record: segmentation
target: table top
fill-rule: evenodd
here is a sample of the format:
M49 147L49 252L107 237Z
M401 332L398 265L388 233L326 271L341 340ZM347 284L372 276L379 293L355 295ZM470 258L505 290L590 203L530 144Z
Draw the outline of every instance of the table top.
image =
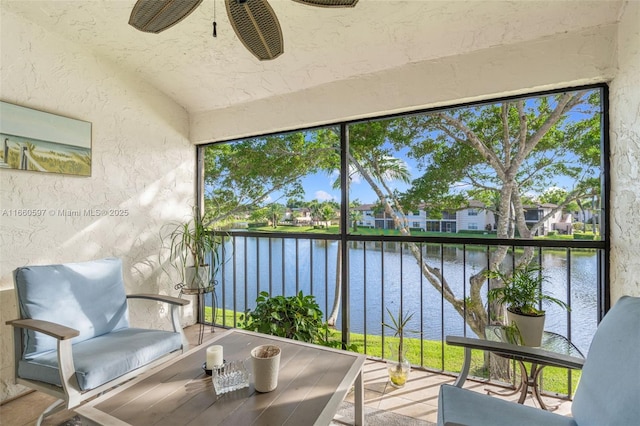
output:
M541 349L561 354L580 358L584 358L584 356L578 348L568 339L564 336L553 332L544 331L540 348ZM499 342L501 341L495 330L503 327L499 325L490 325L485 328L485 339L492 341Z
M75 410L88 424L140 425L222 425L262 424L295 425L328 424L359 374L366 360L365 355L234 329L217 334L215 338L199 346L95 400ZM276 344L282 348L278 387L271 393L257 393L253 386L217 396L210 377L201 369L206 357L206 348L211 344L223 345L225 361L241 360L249 357L251 349L261 344Z

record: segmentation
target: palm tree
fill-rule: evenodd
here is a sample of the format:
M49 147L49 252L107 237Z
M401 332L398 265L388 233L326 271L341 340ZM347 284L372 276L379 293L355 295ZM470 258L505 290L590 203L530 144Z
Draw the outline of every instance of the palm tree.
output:
M358 232L358 222L362 221L363 216L363 212L357 209L360 205L359 200L355 200L350 202L349 218L352 225L353 232Z
M318 213L319 214L319 218L324 222L324 224L327 228L331 226L331 221L335 216L335 211L333 207L329 204L327 203L323 203Z
M277 225L280 219L284 215L285 209L283 208L285 207L280 204L276 203L273 203L269 205L269 216L272 221L272 225L274 229L277 228Z

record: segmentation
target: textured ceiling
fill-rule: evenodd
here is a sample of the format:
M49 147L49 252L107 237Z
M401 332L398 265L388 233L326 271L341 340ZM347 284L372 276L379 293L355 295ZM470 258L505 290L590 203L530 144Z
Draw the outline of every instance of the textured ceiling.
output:
M117 65L140 75L192 113L213 110L236 104L295 92L336 80L346 79L415 62L462 54L489 47L515 43L615 22L622 6L622 1L501 1L361 0L354 8L334 9L312 7L288 0L269 0L278 17L284 34L284 54L275 60L262 62L246 51L229 24L223 0L204 0L201 6L182 22L160 34L141 33L127 24L135 0L14 1L2 0L1 7L85 47L96 55L105 57ZM217 24L217 38L212 37L214 6Z

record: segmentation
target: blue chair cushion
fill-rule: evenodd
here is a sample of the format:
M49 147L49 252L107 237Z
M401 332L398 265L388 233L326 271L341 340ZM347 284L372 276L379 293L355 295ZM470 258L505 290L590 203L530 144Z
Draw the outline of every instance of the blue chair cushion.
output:
M640 297L621 297L605 316L599 325L593 338L572 405L572 413L577 422L582 426L623 425L640 424Z
M92 389L156 360L169 353L182 348L181 334L167 331L126 328L88 340L73 345L73 359L79 386L83 391ZM61 386L56 349L19 363L18 376L22 378L40 381L55 385Z
M50 321L79 330L80 335L73 340L74 344L129 326L126 297L123 280L121 259L109 258L95 261L42 266L29 266L16 269L14 275L22 318L27 318ZM24 331L25 347L22 357L29 359L43 353L56 349L57 340L40 332Z
M512 425L525 426L576 426L577 424L573 418L559 415L533 407L523 405L449 385L441 385L438 403L438 425L442 426L446 423L480 426L484 425L491 426Z

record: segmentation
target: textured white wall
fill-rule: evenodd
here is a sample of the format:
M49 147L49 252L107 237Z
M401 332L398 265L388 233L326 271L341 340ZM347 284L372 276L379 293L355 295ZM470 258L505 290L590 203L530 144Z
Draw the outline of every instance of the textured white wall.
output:
M92 177L78 177L22 171L0 170L0 213L5 212L0 218L0 360L0 400L10 397L24 389L13 385L13 365L11 329L4 322L17 316L11 271L21 265L80 261L110 256L123 257L128 292L157 292L176 295L167 276L159 272L160 227L169 220L179 219L188 214L194 201L195 149L188 139L188 114L165 95L119 70L118 66L96 58L89 52L43 31L38 27L9 13L3 13L1 33L1 100L92 122ZM131 317L134 324L168 323L156 303L137 301ZM129 212L127 217L64 217L57 210L80 210L85 209L119 209ZM46 209L43 217L17 217L10 214L13 209ZM193 310L186 308L184 323L193 322Z
M352 119L464 102L562 87L607 81L613 77L613 60L615 56L616 26L612 25L510 45L505 45L479 50L466 54L413 63L403 67L365 75L359 78L337 81L290 95L269 98L214 111L191 114L190 138L195 143L229 139L262 133L322 124L347 119Z
M640 296L640 219L640 2L631 1L627 3L619 28L617 40L617 74L610 87L611 113L611 213L610 217L611 231L611 296L613 301L626 294Z

